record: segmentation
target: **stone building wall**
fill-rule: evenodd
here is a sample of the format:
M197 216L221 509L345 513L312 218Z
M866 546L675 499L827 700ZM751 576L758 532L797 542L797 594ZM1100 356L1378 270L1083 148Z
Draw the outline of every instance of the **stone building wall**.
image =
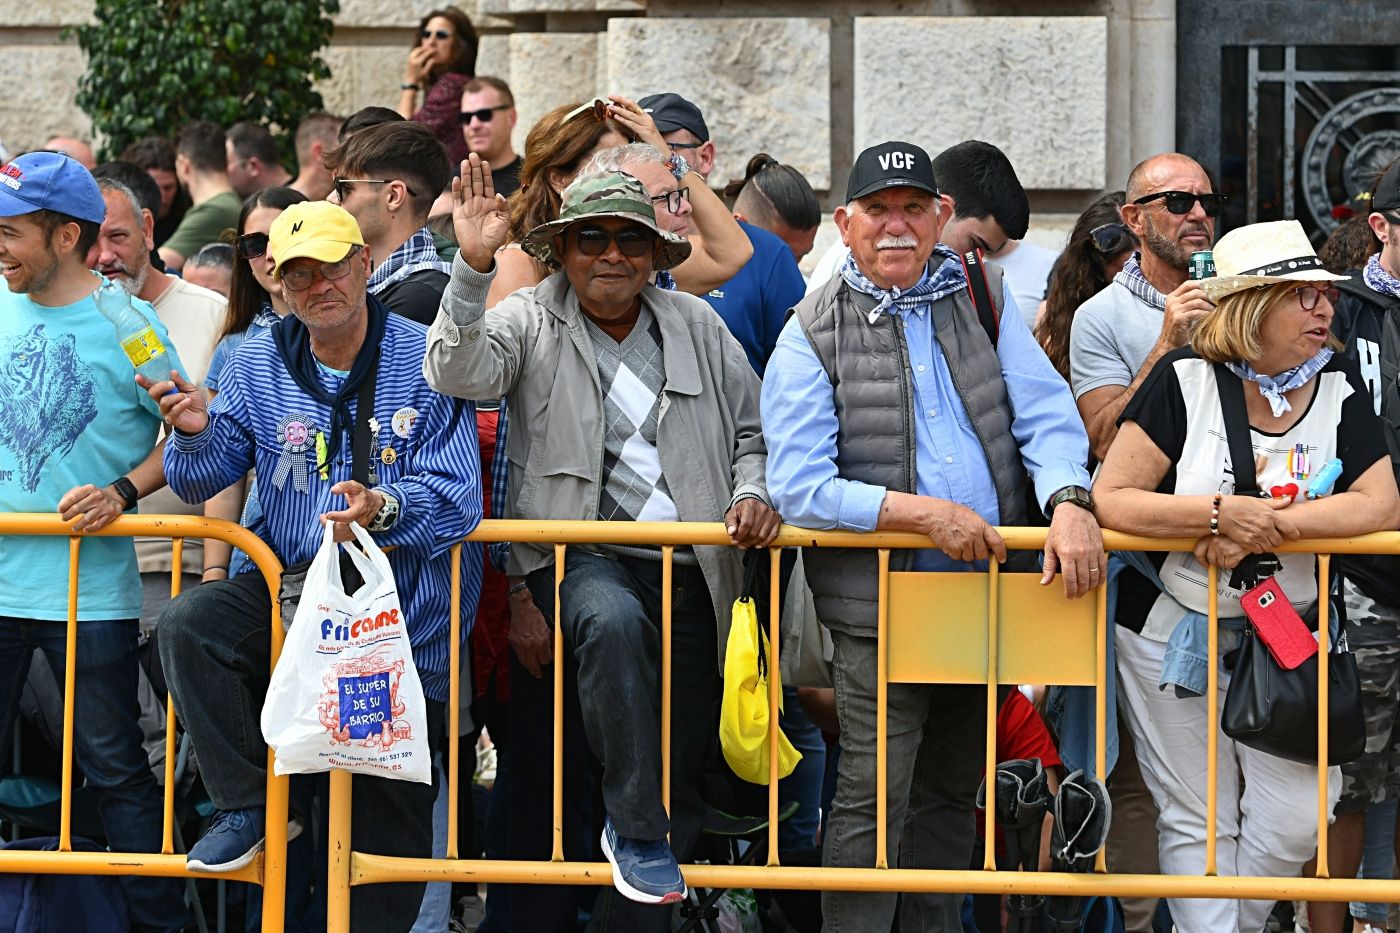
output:
M1172 146L1174 136L1176 0L869 0L859 4L820 0L468 0L461 3L483 32L477 72L504 77L515 91L520 117L518 143L534 119L558 104L612 91L634 96L661 90L681 90L703 108L720 152L715 183L740 174L745 160L760 149L804 171L830 210L838 202L854 152L882 138L906 138L935 152L963 138L983 138L1007 150L1033 199L1033 239L1057 246L1077 212L1104 188L1121 186L1132 163ZM0 138L17 151L58 132L90 133L88 122L72 101L84 62L75 42L60 31L91 17L92 0L52 0L43 4L8 4L0 17L0 77L13 92L0 102ZM435 6L432 0L343 0L333 42L326 54L333 75L322 87L328 109L345 114L367 104L393 105L418 16Z

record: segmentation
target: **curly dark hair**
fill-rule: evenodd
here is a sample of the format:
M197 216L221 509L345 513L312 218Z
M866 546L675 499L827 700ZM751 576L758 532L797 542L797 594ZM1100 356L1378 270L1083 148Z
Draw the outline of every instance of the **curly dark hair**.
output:
M442 74L455 73L470 77L474 75L479 44L478 35L467 14L454 5L430 11L420 20L418 33L415 33L413 45L417 46L421 41L420 35L433 18L443 18L452 23L454 34L454 55L445 65L434 65L430 68L426 83L430 87Z
M1113 257L1104 255L1090 232L1106 224L1122 223L1119 211L1125 201L1125 192L1116 191L1099 196L1078 218L1071 232L1067 246L1056 261L1050 275L1044 314L1036 324L1034 333L1053 365L1068 382L1070 375L1069 348L1072 319L1079 307L1109 284L1105 273L1106 261Z

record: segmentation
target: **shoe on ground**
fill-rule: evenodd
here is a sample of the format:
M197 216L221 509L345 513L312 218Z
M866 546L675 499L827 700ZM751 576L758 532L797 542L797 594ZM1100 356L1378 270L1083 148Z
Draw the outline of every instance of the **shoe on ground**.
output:
M187 854L187 867L190 871L214 873L235 871L249 864L264 847L264 808L252 808L228 811L217 811L212 818L208 829Z
M676 860L665 838L649 841L621 837L616 831L610 819L606 819L602 836L602 849L611 866L614 885L623 896L635 902L646 904L671 904L680 902L686 897L687 889Z

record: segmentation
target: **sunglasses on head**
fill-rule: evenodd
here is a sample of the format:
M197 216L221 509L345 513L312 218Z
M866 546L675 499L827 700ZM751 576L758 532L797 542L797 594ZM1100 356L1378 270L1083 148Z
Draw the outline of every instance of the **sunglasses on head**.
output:
M1096 227L1090 231L1090 236L1094 246L1104 257L1111 257L1127 250L1136 248L1138 244L1137 239L1125 225L1119 222L1113 222Z
M560 124L566 123L576 117L590 111L598 122L605 122L608 118L608 103L600 99L594 99L593 101L582 104L565 115Z
M452 40L454 34L446 30L435 30L423 29L421 32L421 39L435 38L442 41Z
M507 104L497 105L497 106L468 111L464 110L459 112L459 123L463 125L469 124L473 118L478 120L483 123L488 123L492 121L495 112L510 109L513 105Z
M1226 200L1225 196L1211 193L1201 194L1179 191L1164 191L1142 197L1132 202L1140 206L1159 199L1164 200L1167 210L1173 215L1184 215L1190 212L1194 203L1199 202L1204 213L1209 217L1215 217L1219 215Z
M267 251L269 240L268 233L252 232L239 236L236 241L236 247L239 255L246 260L262 257Z
M580 253L589 256L599 256L607 251L611 243L616 242L619 251L623 256L636 258L647 254L652 248L655 238L650 232L634 227L625 228L614 233L599 227L586 226L578 229L574 234L576 244Z

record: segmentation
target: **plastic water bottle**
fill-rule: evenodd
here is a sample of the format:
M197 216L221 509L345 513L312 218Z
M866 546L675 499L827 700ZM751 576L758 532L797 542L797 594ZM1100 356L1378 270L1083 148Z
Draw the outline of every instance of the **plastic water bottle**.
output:
M136 372L153 383L170 380L170 373L174 367L164 345L147 317L133 306L130 294L113 280L106 279L95 294L94 300L101 313L112 323L118 340Z

